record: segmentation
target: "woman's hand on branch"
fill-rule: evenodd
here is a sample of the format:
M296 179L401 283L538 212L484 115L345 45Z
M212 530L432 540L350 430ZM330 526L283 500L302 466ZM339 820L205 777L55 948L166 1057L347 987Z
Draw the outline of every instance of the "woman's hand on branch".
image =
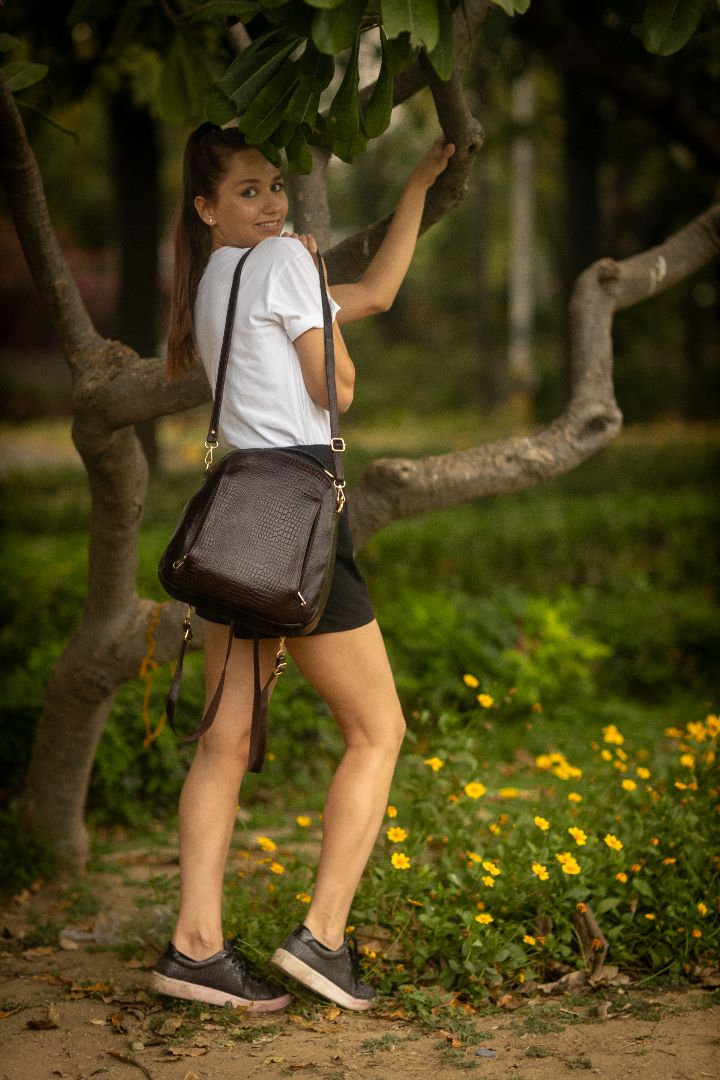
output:
M455 147L453 143L446 142L445 136L443 134L435 140L423 159L418 164L409 176L408 183L417 182L427 189L432 185L440 174L445 171L449 160L455 152Z

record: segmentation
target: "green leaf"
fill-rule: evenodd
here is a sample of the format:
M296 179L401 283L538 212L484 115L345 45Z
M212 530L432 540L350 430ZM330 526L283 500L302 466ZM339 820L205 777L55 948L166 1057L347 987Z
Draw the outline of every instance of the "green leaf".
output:
M448 0L439 0L440 33L437 45L428 55L435 70L441 80L446 81L450 79L453 71L453 35L452 16Z
M349 164L353 163L366 149L368 142L368 137L362 132L358 132L346 139L333 138L332 149L334 154L343 161Z
M199 7L185 12L180 16L183 21L191 25L216 19L224 19L233 16L243 22L247 22L261 11L259 0L209 0Z
M305 3L309 6L320 9L330 9L339 6L344 0L305 0Z
M278 37L277 32L273 30L270 35L273 40L265 47L261 47L251 52L252 46L234 61L215 86L233 102L237 114L242 115L250 106L262 89L285 64L287 59L297 46L299 40L294 37L288 41L285 35Z
M363 125L365 133L371 138L375 138L387 129L390 122L393 105L393 77L389 69L386 50L387 40L385 33L381 30L381 45L382 49L381 64L377 80L363 117Z
M428 51L434 49L438 41L440 29L438 6L438 0L382 0L382 23L387 36L391 39L403 32L409 32L411 41L416 45L424 45Z
M306 175L312 171L313 162L304 129L299 126L293 138L288 144L286 150L288 165L291 170Z
M647 0L643 15L642 30L642 41L649 52L664 56L673 54L683 47L695 31L707 5L707 0Z
M366 6L366 0L344 0L343 3L331 9L323 9L315 12L312 23L312 40L321 52L334 55L351 46L356 33L359 29L361 16Z
M416 59L417 51L411 42L409 33L405 31L386 43L386 55L390 72L394 76L409 67Z
M23 61L16 61L0 66L0 75L6 83L9 90L13 93L31 86L43 79L48 71L48 66L41 64Z
M239 117L238 126L245 134L247 141L253 144L261 143L269 139L284 117L285 110L298 84L298 77L294 65L286 65L264 87L244 113Z
M221 126L227 123L237 115L235 107L233 103L219 88L215 87L211 92L208 98L206 109L207 116L210 121Z
M198 118L201 113L207 89L207 80L204 67L198 62L196 42L185 31L179 31L172 42L163 66L160 78L157 101L160 117L170 124L184 125Z
M333 140L346 141L360 131L360 111L358 90L359 76L359 55L360 35L359 30L355 33L352 49L342 81L328 111L328 129L333 136Z
M524 14L528 9L530 5L530 0L493 0L493 3L502 8L508 16L512 17L516 14Z
M2 33L0 36L0 52L4 52L11 51L19 46L21 43L18 39L7 33Z

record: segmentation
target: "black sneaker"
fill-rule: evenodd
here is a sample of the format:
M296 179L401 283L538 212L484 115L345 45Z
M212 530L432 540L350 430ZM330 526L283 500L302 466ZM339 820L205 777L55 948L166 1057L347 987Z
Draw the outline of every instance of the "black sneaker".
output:
M375 999L375 990L358 980L359 959L355 943L348 940L337 950L330 950L315 939L304 924L300 924L284 941L271 958L271 963L316 993L347 1009L359 1011L370 1009Z
M282 1009L290 1003L292 996L274 982L253 977L247 970L246 963L241 954L226 941L225 949L201 961L196 961L180 953L171 942L155 964L151 979L151 988L157 992L168 996L222 1006L228 1002L235 1006L245 1006L250 1014Z

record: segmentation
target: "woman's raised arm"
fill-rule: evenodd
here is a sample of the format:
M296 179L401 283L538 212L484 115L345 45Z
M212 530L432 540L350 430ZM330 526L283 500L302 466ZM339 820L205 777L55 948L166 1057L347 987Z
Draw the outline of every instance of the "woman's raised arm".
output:
M424 208L427 191L444 170L455 149L452 143L446 144L442 135L435 141L426 155L410 174L403 188L385 236L378 250L357 282L331 285L328 291L341 307L336 319L339 324L348 323L390 309L408 270L414 252ZM313 254L317 251L317 244L311 235L298 237Z

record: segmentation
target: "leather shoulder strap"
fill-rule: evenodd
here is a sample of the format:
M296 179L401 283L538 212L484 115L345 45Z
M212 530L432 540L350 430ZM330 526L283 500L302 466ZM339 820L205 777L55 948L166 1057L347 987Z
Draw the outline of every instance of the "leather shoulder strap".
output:
M240 278L244 264L253 249L251 248L239 260L235 269L231 285L228 307L214 394L213 408L206 443L210 447L218 447L218 438L219 420L233 328Z

